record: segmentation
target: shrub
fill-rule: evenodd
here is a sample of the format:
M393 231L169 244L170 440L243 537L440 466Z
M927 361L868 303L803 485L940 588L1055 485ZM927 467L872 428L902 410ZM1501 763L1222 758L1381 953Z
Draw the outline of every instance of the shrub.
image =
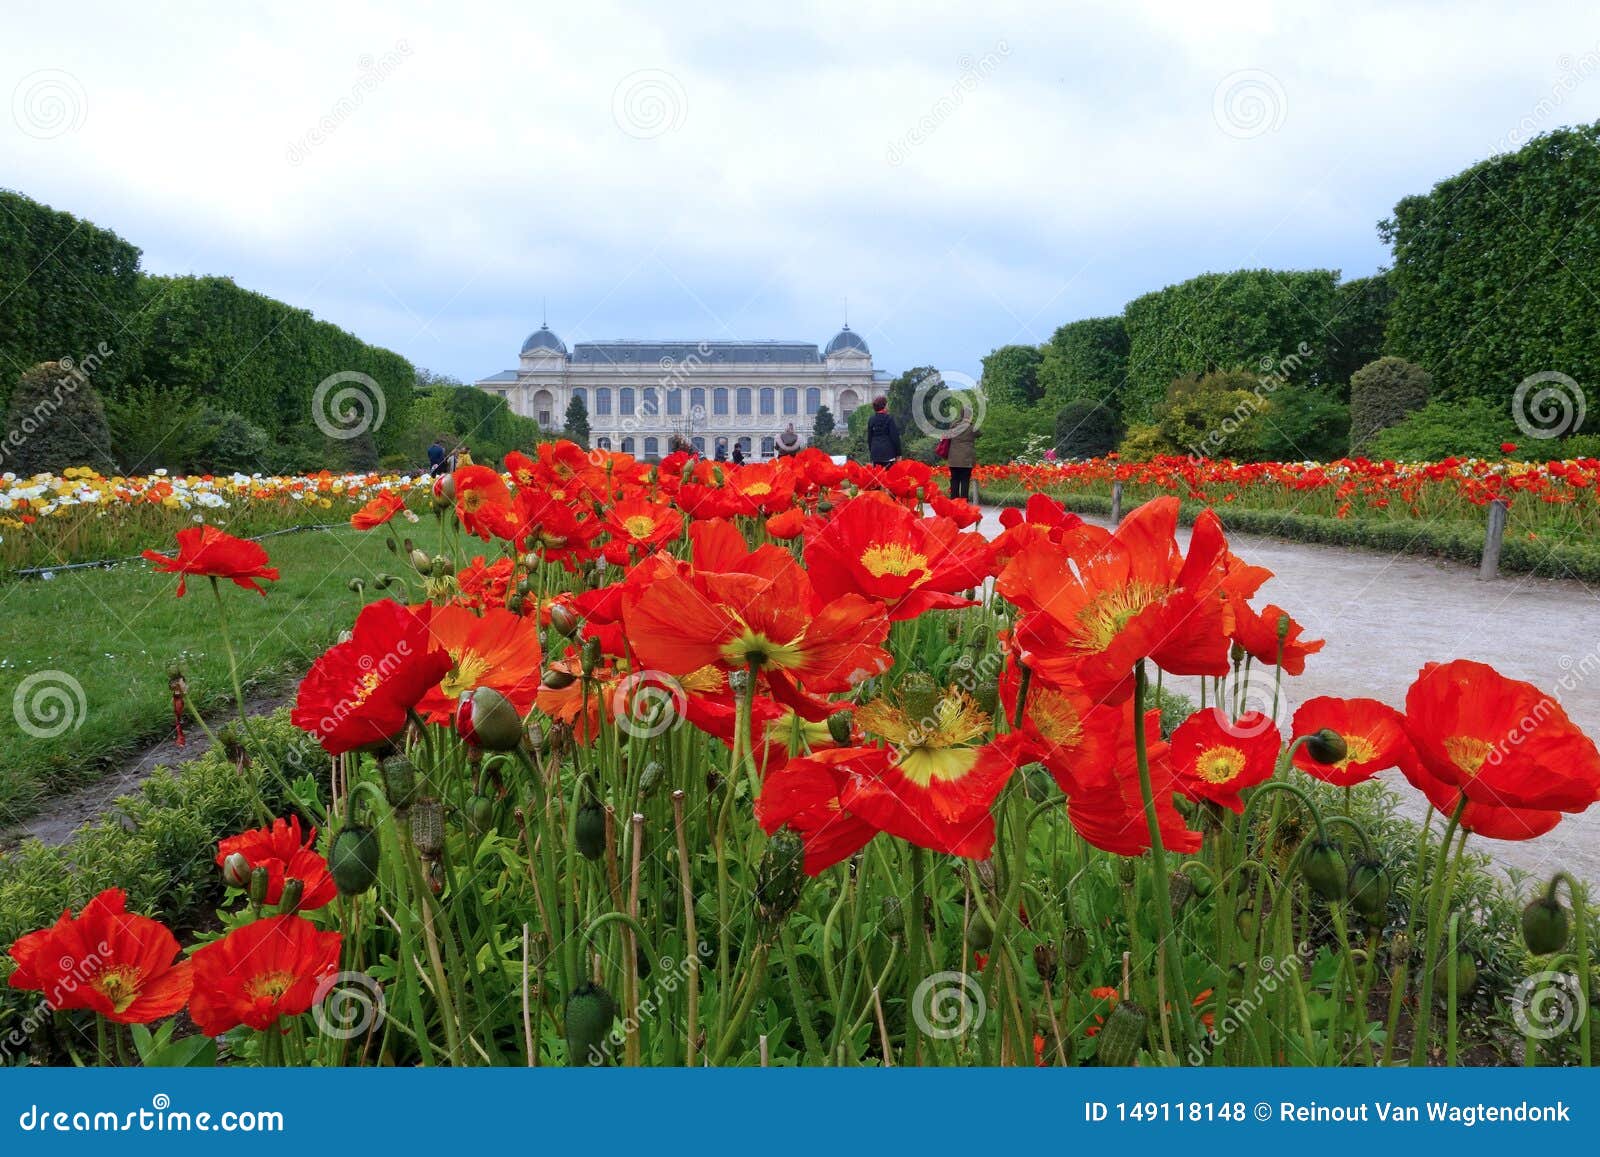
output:
M991 400L984 413L976 445L979 462L984 464L1013 462L1030 449L1030 442L1047 444L1052 434L1048 412L1042 407L996 403Z
M1038 376L1042 355L1038 348L1026 345L1007 345L996 349L982 359L982 387L989 402L1003 402L1015 405L1029 405L1037 401L1040 395Z
M266 463L272 456L272 443L266 431L237 412L207 407L202 419L202 427L207 436L207 444L201 455L201 468L208 473L267 471Z
M1337 397L1331 388L1303 387L1286 384L1271 395L1261 422L1259 443L1264 459L1271 461L1331 461L1345 456L1349 446L1350 410Z
M1242 371L1218 371L1199 377L1178 378L1169 385L1165 398L1155 409L1154 435L1142 434L1142 438L1152 438L1153 452L1250 461L1262 458L1262 439L1271 395L1262 390L1258 379ZM1143 453L1143 441L1137 447Z
M1520 435L1506 409L1485 399L1473 398L1458 402L1434 401L1380 433L1361 449L1368 458L1404 461L1432 461L1451 456L1493 458L1501 457L1500 445L1507 441L1516 442Z
M82 366L67 362L43 362L24 372L13 390L6 425L5 441L0 446L0 464L22 477L84 465L105 472L116 472L111 450L111 436L102 402L90 378L91 367L87 361Z
M205 407L188 389L165 389L146 382L128 388L121 396L107 399L105 405L111 435L114 457L122 471L129 474L148 474L159 468L166 468L175 472L186 471L195 466L210 438L205 421Z
M1037 388L1048 405L1058 409L1070 401L1082 398L1109 403L1116 406L1128 369L1128 336L1121 316L1081 319L1060 326L1041 350L1041 358L1037 373Z
M1070 402L1058 411L1055 421L1055 448L1058 455L1064 458L1090 458L1102 456L1116 449L1120 426L1117 414L1108 404L1087 398L1081 398Z
M1400 422L1406 415L1426 404L1431 388L1431 376L1422 367L1398 357L1383 357L1362 367L1350 379L1350 444L1353 452L1360 452L1377 433Z

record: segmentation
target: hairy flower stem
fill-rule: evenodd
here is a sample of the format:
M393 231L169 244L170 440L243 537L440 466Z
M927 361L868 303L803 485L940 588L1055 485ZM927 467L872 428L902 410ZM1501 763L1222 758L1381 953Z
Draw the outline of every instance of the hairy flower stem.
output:
M1450 846L1468 802L1464 795L1444 831L1429 891L1424 963L1420 981L1416 1026L1411 1055L1411 1064L1416 1067L1424 1062L1432 1021L1433 975L1436 966L1441 935L1442 910L1448 905L1448 888L1445 884Z

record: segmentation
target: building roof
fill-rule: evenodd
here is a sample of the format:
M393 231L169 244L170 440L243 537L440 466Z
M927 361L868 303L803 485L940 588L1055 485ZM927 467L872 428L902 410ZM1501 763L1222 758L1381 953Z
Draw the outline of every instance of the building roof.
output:
M521 351L524 355L539 350L547 350L557 352L563 355L567 355L567 348L560 338L552 332L547 325L541 325L540 329L529 335L523 344Z
M825 355L829 356L849 350L857 351L862 354L870 357L870 351L865 341L845 324L839 333L835 335L826 348Z
M655 365L666 371L676 366L692 367L703 364L818 364L822 359L815 343L780 341L684 341L616 340L575 343L569 358L573 364Z
M494 383L499 382L513 383L517 381L519 376L517 371L513 370L506 370L494 374L480 380L480 384L486 382Z

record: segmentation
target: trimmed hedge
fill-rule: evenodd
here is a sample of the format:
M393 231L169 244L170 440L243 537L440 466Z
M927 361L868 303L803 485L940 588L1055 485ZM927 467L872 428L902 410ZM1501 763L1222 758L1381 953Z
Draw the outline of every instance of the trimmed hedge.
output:
M1399 423L1410 413L1427 405L1432 383L1431 377L1424 368L1398 357L1383 357L1361 367L1349 380L1350 410L1350 445L1357 451L1381 431Z
M1058 327L1041 351L1042 357L1037 373L1038 388L1048 407L1057 410L1070 401L1084 399L1117 405L1128 370L1129 339L1121 316L1081 319Z

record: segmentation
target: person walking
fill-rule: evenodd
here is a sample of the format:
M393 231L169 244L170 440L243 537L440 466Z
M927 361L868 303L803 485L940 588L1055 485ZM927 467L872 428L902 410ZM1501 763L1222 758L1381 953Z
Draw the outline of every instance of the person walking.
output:
M731 458L732 463L736 465L743 465L745 461L745 455L742 443L742 440L736 440L733 447Z
M436 477L445 472L446 450L442 439L436 439L427 449L427 456L429 467L429 474Z
M779 457L791 456L799 452L802 447L802 440L795 428L794 424L790 422L786 426L785 430L776 438L775 445L776 452Z
M872 401L873 412L868 421L866 430L869 458L874 466L891 466L902 454L900 433L892 416L887 413L887 398L880 395Z
M971 407L964 400L960 407L960 417L948 436L947 461L950 476L949 495L951 499L970 500L970 483L972 471L976 463L976 441L979 432L974 421Z

